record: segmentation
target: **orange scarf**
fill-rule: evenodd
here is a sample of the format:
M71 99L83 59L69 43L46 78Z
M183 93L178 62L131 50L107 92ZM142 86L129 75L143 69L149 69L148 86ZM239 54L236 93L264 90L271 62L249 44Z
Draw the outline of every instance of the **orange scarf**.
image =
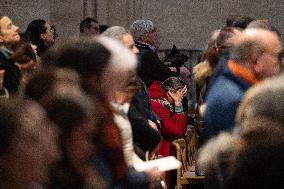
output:
M234 60L229 60L228 62L228 66L231 72L235 75L247 81L252 85L258 83L256 82L260 82L259 81L252 72L252 71L245 67L239 64Z

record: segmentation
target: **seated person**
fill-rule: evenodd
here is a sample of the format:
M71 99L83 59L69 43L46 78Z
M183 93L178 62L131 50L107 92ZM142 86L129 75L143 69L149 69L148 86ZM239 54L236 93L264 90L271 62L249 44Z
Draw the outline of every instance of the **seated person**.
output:
M154 112L159 116L162 121L162 125L161 132L163 138L160 150L160 155L166 156L170 156L170 150L172 141L176 139L181 138L185 135L186 130L188 121L188 118L182 105L182 100L185 95L187 91L187 87L185 81L178 77L173 77L166 79L163 83L159 82L154 82L149 89L149 93L152 100L151 103Z
M188 121L188 117L182 105L182 98L186 95L187 89L186 82L178 77L170 77L162 83L158 81L153 82L153 83L149 89L149 94L151 98L151 103L153 111L159 116L162 122L162 126L160 130L161 134L163 138L161 142L160 151L159 149L159 154L163 156L171 156L171 145L174 140L184 137L186 132ZM170 183L170 178L169 174L166 174L166 182L169 189Z

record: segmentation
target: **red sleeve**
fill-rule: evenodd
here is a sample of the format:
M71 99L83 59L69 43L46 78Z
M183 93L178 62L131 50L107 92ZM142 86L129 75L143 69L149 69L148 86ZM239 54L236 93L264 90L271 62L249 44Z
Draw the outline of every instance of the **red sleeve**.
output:
M167 138L175 140L176 139L184 137L187 127L188 119L187 115L183 114L174 113L173 116L169 110L158 102L154 101L151 102L151 103L153 111L159 116L163 123L161 130L161 133L164 138Z

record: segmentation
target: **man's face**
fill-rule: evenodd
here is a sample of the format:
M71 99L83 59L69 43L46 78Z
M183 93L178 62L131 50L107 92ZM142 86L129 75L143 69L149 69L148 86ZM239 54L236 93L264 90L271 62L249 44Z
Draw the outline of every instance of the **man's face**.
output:
M11 43L16 42L20 40L20 37L18 33L18 27L12 23L11 19L5 16L3 16L0 20L0 42L3 42L7 44L7 43Z
M90 27L89 28L85 28L84 31L84 33L88 35L93 36L99 35L99 24L95 22L91 22L90 25Z
M255 65L255 69L258 77L259 79L263 79L277 75L280 71L280 68L281 64L279 58L279 53L280 53L282 48L281 45L280 41L273 41L273 39L268 47L267 45L267 50L261 55L257 58L257 64Z
M149 33L144 35L144 42L145 42L155 47L156 48L158 48L160 45L160 38L157 30L155 29Z
M122 38L122 41L125 46L135 54L138 54L139 52L139 51L135 45L133 38L130 34L124 34Z

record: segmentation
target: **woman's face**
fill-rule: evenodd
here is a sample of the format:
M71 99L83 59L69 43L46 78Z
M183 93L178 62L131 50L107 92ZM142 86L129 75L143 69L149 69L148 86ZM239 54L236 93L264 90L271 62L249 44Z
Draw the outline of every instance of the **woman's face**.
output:
M51 27L49 23L46 22L44 25L46 29L46 32L43 34L41 34L41 38L47 43L49 44L53 44L55 42L54 37L54 32Z

